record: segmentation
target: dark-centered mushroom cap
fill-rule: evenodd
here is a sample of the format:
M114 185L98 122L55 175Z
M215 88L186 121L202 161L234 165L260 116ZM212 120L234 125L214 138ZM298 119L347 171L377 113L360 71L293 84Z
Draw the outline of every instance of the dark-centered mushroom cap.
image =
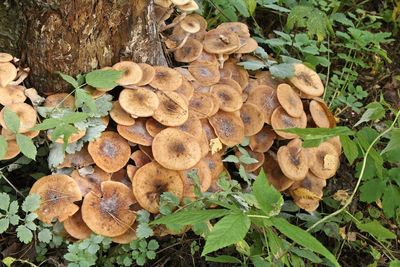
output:
M177 49L174 53L175 60L179 62L189 63L197 59L200 55L203 49L203 46L201 42L197 40L192 38L188 38L188 39L185 43L182 48Z
M303 105L301 100L297 93L296 93L290 85L284 83L277 86L277 98L280 104L287 113L291 116L296 118L301 117L304 111Z
M318 74L314 71L303 64L297 63L298 64L294 64L295 74L293 77L289 78L289 81L298 89L308 95L313 96L320 96L322 95L324 91L324 87L322 82Z
M82 173L81 175L79 170L75 170L71 173L71 177L75 180L79 187L83 196L92 191L96 194L99 195L101 194L101 190L100 186L102 182L111 180L111 174L107 173L98 167L96 165L93 169L93 173Z
M122 61L115 64L111 67L115 70L122 71L124 72L120 79L116 81L120 86L135 84L141 81L143 74L142 68L136 63L131 61Z
M203 48L206 52L210 53L219 54L228 54L233 52L238 49L240 45L240 41L238 35L232 31L221 29L215 29L208 31L205 35L203 42Z
M123 109L122 108L118 100L113 103L113 106L110 112L110 116L116 123L121 125L130 126L134 124L135 123L135 119L128 113Z
M221 156L218 152L214 154L209 153L201 160L207 163L209 170L210 168L212 178L212 182L214 182L218 181L220 174L224 171L224 167Z
M265 119L264 118L264 114L260 108L254 104L249 102L248 102L244 104L243 105L240 110L240 116L244 125L245 136L251 136L255 135L263 129Z
M195 77L196 81L202 85L206 86L210 86L217 83L220 79L220 72L217 63L199 63L195 61L189 65L189 70L191 74Z
M282 107L279 107L275 109L276 110L272 113L271 120L271 124L276 133L283 138L288 139L292 139L297 137L297 135L296 134L288 133L281 131L278 130L280 129L297 128L306 128L307 123L307 119L306 115L304 111L301 117L297 118L292 117L288 114L286 112Z
M8 62L2 62L4 63L0 63L0 87L5 87L17 77L17 70L15 66L12 63Z
M271 87L264 85L259 85L250 92L247 101L248 103L252 103L254 104L261 109L264 115L264 122L268 124L271 124L271 118L272 114L277 107L279 107L279 102L277 96L276 90Z
M139 87L135 89L126 89L122 90L119 96L119 102L123 110L132 115L136 117L144 117L153 116L154 112L159 106L160 101L156 94L152 91L148 89Z
M312 173L322 179L328 179L335 175L340 163L339 156L337 153L337 151L333 145L327 142L325 142L320 144L317 148L315 152L315 163L310 165L310 169Z
M92 158L87 149L87 148L86 144L81 150L71 154L66 153L64 160L58 167L59 168L73 168L77 169L88 166L94 163L93 159Z
M189 110L188 103L184 97L176 92L158 91L157 95L160 100L160 104L153 114L153 118L162 124L168 126L178 126L183 124L188 118L189 114Z
M235 115L235 114L222 111L216 112L216 114L209 118L209 122L214 129L216 134L222 143L230 147L234 146L241 143L244 137L244 125L240 117Z
M216 84L211 87L211 92L219 101L219 109L220 109L227 112L231 112L239 110L242 106L243 105L242 98L240 93L230 86L225 84Z
M224 23L220 23L222 24L218 25L217 29L222 29L231 31L237 34L238 36L243 37L250 37L249 29L247 25L243 23L239 22L226 22Z
M179 88L182 84L182 75L177 71L168 67L162 66L156 66L154 67L155 71L155 75L153 79L150 83L150 85L154 88L159 89L165 91L173 91Z
M25 102L26 98L24 92L26 88L22 86L14 85L9 85L5 87L0 87L0 104L4 106L12 105L12 104Z
M308 156L302 146L302 141L299 139L294 139L285 146L281 146L277 153L277 159L280 167L285 176L292 180L297 181L304 179L308 172L309 168Z
M196 117L192 115L186 120L186 122L185 123L181 125L176 127L178 129L182 131L190 134L195 138L198 140L202 138L203 132L202 124L200 120Z
M149 146L151 145L153 141L153 137L147 132L145 124L146 119L144 118L137 118L134 125L130 126L117 125L117 130L120 135L127 140L133 143L142 145Z
M265 124L261 130L256 134L252 136L249 137L249 145L252 150L256 152L260 152L264 153L268 151L274 143L276 136L275 132L266 124Z
M0 112L0 123L2 127L8 129L4 119L4 114L5 108L7 108L12 111L16 113L19 118L20 122L19 133L25 133L30 131L30 129L34 127L36 123L37 118L37 114L35 110L32 106L25 103L16 103L3 108Z
M316 126L317 126L321 128L331 128L336 126L336 122L334 117L325 103L322 99L318 100L311 100L309 104L309 110L312 118Z
M215 106L214 101L214 97L210 94L206 93L194 92L192 97L189 102L189 112L199 119L203 119L209 117L214 111Z
M258 47L258 44L256 40L252 38L248 37L241 37L239 36L240 43L240 47L239 49L235 51L235 53L240 54L245 54L254 52Z
M74 214L70 217L66 219L63 223L64 228L67 233L72 237L79 240L82 240L87 238L93 233L83 220L81 213L81 209Z
M284 191L290 187L294 182L294 181L286 177L282 171L276 159L276 155L272 152L268 152L263 156L265 156L265 160L263 166L263 168L267 176L268 180L277 190L281 192Z
M185 32L193 34L199 32L201 28L201 26L198 20L194 17L186 16L179 24L179 25Z

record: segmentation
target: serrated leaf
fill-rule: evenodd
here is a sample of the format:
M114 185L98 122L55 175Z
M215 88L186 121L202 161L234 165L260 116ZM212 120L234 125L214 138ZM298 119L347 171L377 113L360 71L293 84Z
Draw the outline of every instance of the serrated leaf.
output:
M10 223L10 224L14 225L18 225L20 221L20 219L21 219L19 215L15 214L12 214L8 216Z
M360 195L360 200L364 202L371 203L375 201L381 197L386 187L386 185L385 181L378 179L374 179L372 180L366 181L360 186L360 190L361 194Z
M0 193L0 210L7 211L8 211L8 210L10 203L10 198L8 194L3 192L4 193Z
M102 132L106 129L106 125L102 124L95 126L91 126L86 129L85 137L84 135L82 138L82 140L85 142L89 142L99 138L100 137Z
M123 71L109 70L96 70L86 74L85 79L86 79L86 83L91 86L97 88L106 88L111 89L119 85L115 82L123 75Z
M68 124L72 124L86 120L90 115L90 114L82 112L76 112L72 113L66 114L62 117L61 121Z
M0 160L3 159L7 152L8 146L8 144L5 138L3 138L5 137L0 135Z
M146 253L146 257L151 260L155 259L156 257L156 252L154 251L147 251Z
M7 129L14 133L18 133L20 126L20 120L18 115L8 107L4 107L3 109L4 111L3 115L4 121L7 127Z
M47 118L49 119L46 119L41 123L35 126L32 130L40 130L38 131L52 129L56 127L62 123L63 122L59 119L51 118Z
M82 108L85 104L91 114L92 113L96 113L97 112L97 108L95 102L95 101L92 97L86 90L82 89L77 89L75 92L75 106L78 108Z
M78 132L78 129L75 127L71 125L67 124L62 124L58 126L52 131L51 132L50 137L51 135L51 139L54 143L58 138L62 138L64 142L64 147L65 149L68 144L68 141L69 137Z
M19 205L17 200L15 200L11 202L8 209L8 213L11 214L17 214L19 210Z
M62 72L57 72L62 78L64 80L70 84L75 88L78 88L79 86L78 81L74 79L74 78L69 75L61 73Z
M96 112L95 113L91 113L92 116L97 117L102 117L107 116L109 112L112 108L112 102L113 96L109 94L104 94L104 95L100 97L95 100L96 110ZM88 112L87 107L86 109L84 105L83 110L83 111Z
M24 135L20 134L16 134L16 141L23 155L24 155L28 158L35 160L37 152L37 149L32 140L28 137Z
M147 238L154 235L153 231L147 224L141 223L143 224L139 224L136 230L136 234L139 239L146 238Z
M36 194L31 194L33 195L28 195L25 199L22 205L22 210L25 212L32 212L37 210L40 206L40 196Z
M249 70L253 71L262 69L267 67L268 66L264 63L257 61L244 61L236 64L239 65L243 67L247 70Z
M240 162L238 157L234 155L229 155L221 161L226 162L238 163Z
M396 234L386 228L379 222L375 220L374 221L367 223L363 224L359 223L356 223L357 228L362 231L366 232L370 234L376 238L380 240L395 239L396 239Z
M33 236L32 231L28 229L25 225L19 225L16 230L18 239L22 242L26 244L30 243L32 240Z
M8 218L3 218L1 219L0 220L0 234L5 232L8 228L10 223Z
M159 245L157 241L153 239L154 240L150 240L147 246L148 249L151 250L155 251L156 250L159 248Z
M249 218L245 214L241 213L231 214L224 217L215 224L213 229L207 236L205 245L201 255L204 256L209 253L236 243L237 242L244 239L250 227L251 222Z
M381 104L377 102L374 102L367 105L367 109L363 114L360 119L354 126L355 127L361 124L361 123L378 120L384 117L385 113L385 109Z
M253 193L262 211L269 216L273 216L279 214L281 208L283 204L283 198L281 194L269 183L265 173L263 169L262 169L253 184Z
M349 136L340 136L340 140L342 145L343 151L350 165L352 165L353 164L355 159L357 159L358 155L358 147L356 143L352 140L351 140Z
M165 216L156 219L150 223L150 225L157 224L169 224L186 225L190 225L204 222L213 219L221 217L231 213L231 211L224 209L215 209L211 210L184 210Z
M394 128L391 132L390 139L387 145L381 153L382 154L389 152L389 151L398 150L400 149L400 129L398 128Z
M272 76L282 79L284 79L292 77L295 75L295 72L293 64L283 63L279 64L275 64L269 67L269 70Z
M150 213L147 211L143 209L142 209L136 212L137 217L136 220L136 221L140 223L148 223L150 220Z

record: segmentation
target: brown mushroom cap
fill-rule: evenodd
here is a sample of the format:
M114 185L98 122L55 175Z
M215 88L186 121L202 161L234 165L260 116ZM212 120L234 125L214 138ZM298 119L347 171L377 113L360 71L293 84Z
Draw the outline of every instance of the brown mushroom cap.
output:
M214 97L210 94L206 93L194 92L192 97L189 102L189 110L191 114L200 119L203 119L209 117L214 111L215 104L214 103Z
M190 0L169 0L175 5L184 5L190 2Z
M182 48L176 50L174 53L175 60L179 62L183 62L188 63L193 61L197 59L200 55L203 49L203 46L201 42L197 40L192 38L188 38Z
M4 63L9 62L13 60L13 56L7 53L0 53L0 63Z
M265 160L264 154L263 153L255 152L250 149L247 146L245 149L248 153L250 157L258 161L255 163L248 164L242 163L247 173L248 172L253 172L260 168L263 164ZM239 150L235 150L235 155L239 158L243 155ZM239 164L236 164L236 166L239 170Z
M185 170L179 172L183 181L184 185L184 195L185 197L194 198L196 196L194 191L195 189L195 185L192 174L193 175L197 175L198 178L200 183L200 191L202 192L206 192L209 188L211 186L212 180L212 175L210 170L206 161L202 160L200 160L196 165L189 169Z
M198 140L199 140L202 138L203 132L201 120L196 117L192 115L193 116L189 116L189 117L184 124L181 125L176 127L178 129L182 131L190 134L195 138Z
M236 114L220 111L208 119L215 132L218 137L222 143L230 147L234 146L241 143L244 137L244 125L240 117L235 115Z
M110 112L110 116L116 123L121 125L130 126L134 124L135 123L135 119L131 117L132 116L123 109L122 108L118 100L113 103L113 106Z
M20 153L20 149L18 145L15 140L8 140L7 143L7 149L6 153L2 159L0 160L6 160L11 159L15 157Z
M122 61L113 65L112 69L120 71L124 71L124 73L121 78L117 81L116 81L120 86L135 84L141 81L143 74L142 68L136 63L131 61Z
M228 54L233 52L238 49L240 45L240 41L238 35L232 31L221 29L212 29L206 33L203 42L203 47L205 51L209 53L222 54Z
M167 128L156 135L153 141L152 150L153 155L155 160L161 165L166 168L173 170L184 170L192 167L198 163L201 157L201 149L199 143L189 134L175 128Z
M268 180L277 190L281 192L284 191L290 187L294 182L294 181L286 177L283 173L276 159L276 155L272 152L268 152L263 156L265 156L265 160L263 166L263 168L267 176Z
M136 233L137 225L135 221L128 229L127 231L122 234L118 236L112 237L112 241L115 243L122 244L128 244L134 240L138 239Z
M187 33L193 34L199 32L201 28L200 22L194 17L186 16L179 24L180 27Z
M169 8L172 4L171 0L154 0L154 4L155 4L162 7L167 8Z
M183 195L184 187L182 179L177 171L166 169L156 162L151 162L138 169L133 179L132 184L134 194L140 205L142 207L152 213L159 213L159 202L161 194L168 192L172 193L180 199L182 199Z
M242 88L246 88L249 82L249 74L247 70L237 64L239 62L235 59L231 58L225 62L224 65L223 70L222 68L221 73L224 71L228 71L232 74L228 77L236 81Z
M217 29L222 29L231 31L235 33L239 36L242 37L250 37L249 29L247 25L243 23L239 22L225 22L218 25Z
M16 138L16 137L15 133L12 132L7 129L3 128L1 130L1 134L7 141L10 140L15 140ZM29 131L22 134L32 139L39 135L40 131L38 130L36 131Z
M75 97L72 95L65 93L57 93L55 94L54 94L47 96L45 101L43 105L45 107L53 108L57 107L62 108L68 108L74 110L75 108Z
M98 167L99 167L106 172L110 173L115 172L123 168L129 160L131 153L131 149L127 141L118 134L118 133L110 131L104 131L99 138L94 141L89 142L88 151L91 156Z
M265 119L264 118L264 114L260 108L254 104L250 103L244 103L240 110L240 116L242 121L244 125L244 130L245 136L251 136L255 135L263 129Z
M196 80L195 79L192 75L187 68L179 67L175 67L174 69L180 73L181 73L182 77L187 80L191 82Z
M285 146L281 146L277 153L277 159L280 167L285 176L292 180L297 181L304 179L308 172L309 168L308 156L302 146L302 141L299 139L294 139Z
M332 113L329 110L329 109L323 101L324 100L318 100L320 101L315 100L311 100L309 104L309 110L315 125L321 128L331 128L336 126L336 122L334 117Z
M119 236L128 230L135 220L136 216L134 212L130 210L130 206L137 202L134 197L130 188L121 183L112 181L106 181L101 184L102 197L101 197L92 192L89 192L84 199L82 205L82 217L84 221L91 230L97 234L109 237Z
M340 156L342 152L342 145L340 139L340 137L338 136L334 136L336 137L333 137L325 141L333 145L334 146L338 156Z
M279 84L276 91L277 93L277 98L280 104L283 108L290 116L298 118L302 115L304 110L302 102L300 98L290 85L286 84Z
M208 63L210 62L203 63L199 63L195 61L189 65L189 70L190 72L196 80L197 81L201 84L205 86L210 86L217 83L220 79L220 72L217 63Z
M81 210L78 210L77 212L63 222L64 228L67 233L74 238L80 240L86 239L87 238L93 233L83 220L82 217Z
M64 160L58 167L59 168L80 168L88 166L94 163L94 162L92 158L87 149L87 146L84 146L81 150L76 152L72 154L66 154Z
M180 95L184 96L187 101L189 101L192 97L194 92L194 88L190 82L185 78L184 77L182 85L174 92L181 94Z
M219 108L224 111L231 112L239 110L242 106L242 98L240 93L230 86L225 84L216 84L211 87L211 92L219 101Z
M119 96L119 102L123 110L132 115L136 117L145 117L152 116L155 110L159 107L160 101L156 94L152 91L148 89L142 88L138 88L136 89L126 89L122 90Z
M303 64L296 63L298 64L294 64L295 74L296 75L290 78L289 77L289 81L298 89L304 93L311 96L320 96L322 95L324 91L324 87L322 82L318 74L314 71Z
M15 66L12 63L8 62L2 62L4 63L0 63L0 87L5 87L17 77L17 70Z
M152 161L144 152L140 150L137 150L132 153L130 158L134 161L136 167L140 167L139 168Z
M100 196L101 192L100 184L105 181L109 181L111 178L111 174L107 173L98 167L96 165L93 170L93 173L84 174L80 174L79 170L75 170L71 173L71 177L75 180L79 187L83 196L92 191L96 194Z
M197 3L193 0L189 0L191 1L184 5L180 5L176 6L182 11L187 12L195 11L199 9L199 7Z
M122 169L116 172L112 173L111 177L111 181L113 181L121 183L129 187L130 188L132 184L131 185L131 180L129 176L128 177L128 173L127 169ZM129 166L128 164L127 166Z
M157 95L160 100L160 104L156 110L154 111L153 118L162 124L168 126L177 126L181 125L188 119L189 113L188 108L189 110L188 104L185 98L181 95L175 92L162 91L158 91Z
M86 134L86 130L80 130L75 133L74 133L68 137L67 143L70 144L75 142L82 138ZM55 140L53 141L59 144L63 144L64 143L63 134L62 136L58 138ZM48 130L47 135L48 139L51 140L52 140L52 134L53 130Z
M127 140L133 143L149 146L151 145L153 141L153 137L148 133L146 129L145 124L146 119L142 118L137 118L134 125L130 126L117 125L117 130L120 135Z
M234 52L240 54L245 54L254 52L258 47L258 44L256 40L252 38L248 37L241 37L239 35L240 44L240 48Z
M146 154L149 158L154 159L154 157L152 153L152 149L151 146L147 146L141 145L139 143L139 149Z
M79 210L79 207L75 204L73 202L81 200L82 196L79 188L76 182L69 176L62 174L55 174L51 175L45 176L35 182L31 188L30 194L38 194L41 198L41 203L39 208L36 213L41 221L50 225L53 219L57 219L61 222L71 216Z
M221 78L219 82L219 84L224 84L228 85L240 93L244 92L243 91L243 90L239 83L234 80L231 78Z
M209 120L207 119L201 119L202 127L208 141L211 141L209 140L217 138L217 136L214 129L209 122Z
M95 99L96 99L106 94L106 91L102 91L90 86L85 86L85 90Z
M131 182L136 172L139 168L139 167L129 164L126 167L126 173L128 177L130 180Z
M173 91L179 88L182 84L183 77L182 76L179 72L175 70L168 67L160 66L156 66L154 67L155 71L155 75L153 79L150 83L150 85L154 88L159 89L165 91Z
M304 111L301 117L297 118L292 117L288 114L286 112L282 107L278 107L272 114L271 119L271 124L276 133L283 138L288 139L292 139L297 137L297 135L296 134L288 133L281 131L278 130L280 129L297 128L306 128L307 124L307 117Z
M256 152L260 152L264 153L268 151L274 143L276 136L275 132L267 125L265 124L261 130L256 134L252 136L249 137L249 145L252 150Z
M277 107L279 107L279 102L277 96L276 90L271 87L264 85L259 85L250 92L247 101L248 103L252 103L254 104L261 109L264 115L265 123L270 124L271 124L271 118L272 114Z
M13 85L9 85L5 87L0 87L0 104L4 106L6 106L17 103L21 103L25 102L26 98L24 91L26 88L22 86Z
M331 143L325 142L319 145L315 152L315 163L310 165L310 169L312 173L322 179L328 179L335 175L340 163L336 148Z
M166 126L160 123L153 118L151 117L147 119L145 125L147 131L152 137L156 136L159 132L166 128Z
M5 108L7 108L12 111L16 113L18 115L20 122L19 133L25 133L30 131L30 129L34 127L36 123L37 118L37 114L34 108L31 106L25 103L16 103L3 108L0 112L0 123L2 127L9 130L4 120L4 112Z
M224 166L222 161L221 156L218 152L214 154L209 153L201 160L207 163L208 167L211 172L212 182L214 182L218 180L220 175L224 170Z
M138 64L142 70L143 75L140 81L135 84L138 86L144 86L150 83L153 79L155 75L155 71L154 67L148 64L144 63L138 63Z

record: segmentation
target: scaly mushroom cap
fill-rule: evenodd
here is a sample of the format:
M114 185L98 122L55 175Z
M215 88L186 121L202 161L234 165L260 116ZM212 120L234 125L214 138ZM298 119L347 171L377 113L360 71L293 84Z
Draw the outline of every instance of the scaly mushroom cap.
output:
M91 191L98 195L102 194L101 193L101 189L100 186L102 182L111 180L111 174L107 173L98 167L96 165L93 170L93 173L89 173L85 174L85 173L80 174L80 170L75 170L71 173L71 177L75 180L79 187L81 191L82 196L88 195L87 194Z
M215 104L214 103L214 98L211 94L205 93L194 92L192 97L189 102L189 110L191 114L200 119L203 119L209 117L214 111Z
M13 60L13 56L7 53L0 53L0 63L4 63L9 62Z
M242 106L242 98L240 93L233 88L228 85L224 84L216 84L211 87L211 92L219 101L219 108L224 111L229 112L231 112L239 110Z
M209 118L209 122L214 129L216 134L222 143L230 147L234 146L241 143L244 137L244 125L240 117L236 116L235 114L222 111L219 111L213 116Z
M280 84L277 88L277 98L280 104L287 113L291 116L296 118L301 117L304 111L303 105L301 100L297 93L296 93L290 85L286 84Z
M258 47L258 44L256 40L252 38L248 37L240 37L239 35L240 47L239 49L235 51L235 53L240 54L246 54L254 52Z
M26 88L22 86L14 85L9 85L5 87L0 87L0 104L4 106L8 106L17 103L21 103L25 102L26 98L24 92Z
M136 63L131 61L122 61L115 64L111 67L115 70L122 71L124 72L122 76L119 80L115 81L121 86L135 84L141 81L143 74L142 68Z
M160 123L153 118L151 117L147 119L145 125L147 131L152 137L156 136L159 132L168 127Z
M271 118L272 114L277 107L279 107L279 102L277 96L276 90L271 87L264 85L260 85L253 89L249 94L247 101L248 103L252 103L261 109L264 115L264 122L268 124L271 124Z
M278 107L272 114L271 119L271 123L272 127L277 134L281 137L287 139L292 139L297 137L297 135L295 134L283 132L278 130L280 129L297 128L306 128L307 124L307 117L304 111L301 117L297 118L292 117L288 114L286 112L282 107Z
M90 165L94 163L93 159L92 158L87 149L87 146L84 146L81 150L71 154L66 153L64 160L57 168L73 168L77 169L85 167Z
M318 74L314 71L303 64L302 64L296 63L298 64L294 64L295 74L293 77L289 78L289 81L298 89L304 93L311 96L320 96L322 95L324 91L324 87L322 82Z
M192 177L196 176L199 180L200 186L200 191L202 192L206 192L209 188L211 186L212 180L212 175L210 170L206 161L202 160L200 160L198 164L197 164L193 167L189 169L185 170L179 172L183 181L184 185L184 196L190 198L195 198L195 183L193 179L195 179Z
M247 164L243 163L244 169L245 167L246 172L253 172L260 168L263 164L265 160L265 157L263 153L255 152L250 149L247 147L244 149L248 152L249 156L257 161L256 163ZM235 153L235 155L239 158L244 155L238 150L236 150ZM236 164L236 167L239 169L240 164Z
M182 11L186 12L190 12L198 10L199 8L198 4L193 0L189 0L191 1L184 5L178 5L177 7Z
M130 188L121 183L112 181L106 181L101 184L102 197L92 192L88 193L84 199L82 205L82 216L83 220L91 230L97 234L110 237L118 236L126 232L136 219L136 215L129 207L137 202L136 201Z
M38 219L45 223L50 224L53 219L57 219L61 222L65 220L77 212L80 208L73 202L82 200L82 196L79 188L76 182L69 176L62 174L55 174L51 175L45 176L36 181L31 188L30 194L37 194L41 197L41 202L40 206L36 212Z
M195 138L198 140L199 140L202 138L203 134L202 124L200 120L196 117L192 115L186 120L186 122L185 123L181 125L176 127L178 129L182 131L190 134Z
M152 161L144 152L140 150L137 150L133 152L130 157L134 162L136 167L140 167L139 168Z
M15 140L8 140L7 143L7 150L5 156L0 160L8 160L14 158L20 153L20 149L18 145Z
M251 136L255 135L261 131L264 125L264 114L260 108L254 104L248 102L248 103L243 104L242 108L240 110L240 116L242 121L244 125L244 130L245 136Z
M144 63L138 63L138 64L142 70L143 75L140 81L135 84L138 86L144 86L148 84L153 80L155 75L155 71L154 67L148 64Z
M256 152L259 152L264 153L268 151L274 143L276 136L275 132L267 125L265 124L261 130L256 134L252 136L250 136L249 141L249 145L252 150Z
M154 67L155 71L155 75L153 79L150 83L150 85L154 88L159 89L165 91L174 91L179 88L182 84L183 77L182 76L179 72L175 70L168 67L160 66L156 66Z
M203 49L203 46L201 42L197 40L192 38L188 38L188 39L185 43L182 48L178 49L174 52L174 56L176 61L181 62L188 63L193 61L197 59L200 55Z
M146 119L144 118L137 118L134 125L130 126L117 125L117 130L120 135L127 140L133 143L149 146L151 145L153 141L153 137L147 132L145 124Z
M237 22L224 22L226 23L222 23L216 28L219 29L228 30L237 34L238 36L243 37L250 37L249 29L247 25L243 23Z
M115 121L118 124L122 125L129 126L133 125L135 123L135 119L131 117L132 116L123 109L122 108L118 100L113 103L113 106L110 112L110 116L114 122Z
M185 78L183 78L183 82L182 84L175 92L183 96L188 102L192 97L194 92L194 88L190 82Z
M199 63L195 61L189 65L189 70L190 72L196 80L198 82L202 85L206 86L210 86L217 83L220 79L220 72L217 64L211 63Z
M135 221L128 229L127 231L122 234L118 236L112 237L112 241L115 243L122 244L128 244L137 239L136 231L137 227L137 225Z
M316 126L320 127L321 128L332 128L336 126L336 122L334 117L332 113L331 113L323 100L322 99L320 100L311 100L309 106L309 110L312 118Z
M267 176L268 180L277 190L281 192L284 191L290 187L294 182L294 181L286 177L283 173L276 159L276 155L271 152L267 152L264 156L265 156L265 160L263 166L263 168Z
M322 179L328 179L335 175L337 170L338 170L340 161L339 160L339 156L335 147L331 143L325 142L319 145L315 152L315 163L310 165L310 169L312 173Z
M57 107L62 108L66 108L74 110L75 108L75 97L66 93L58 93L47 96L47 97L43 105L44 107L53 108Z
M220 175L224 170L224 166L221 157L222 156L218 153L213 154L209 153L202 159L202 161L206 162L210 171L211 171L212 182L214 182L218 181Z
M35 126L37 118L37 114L34 108L31 106L25 103L16 103L18 104L13 104L3 108L0 112L0 123L3 128L8 129L4 120L4 112L5 108L7 108L12 111L16 113L18 115L20 122L19 133L25 133Z
M199 162L201 157L201 148L197 140L195 139L189 134L175 128L167 128L156 135L153 141L152 149L153 155L155 160L164 167L173 170L183 170L191 168Z
M243 90L239 83L234 80L231 78L221 78L219 82L219 84L224 84L228 85L232 88L239 92L240 93L244 92L243 91Z
M288 146L281 146L277 153L277 159L280 167L285 176L295 181L299 181L305 178L308 172L309 168L309 164L307 155L305 151L302 146L302 141L299 139L294 139L286 145Z
M205 35L203 42L203 47L205 51L209 53L220 54L227 54L232 53L239 48L240 44L239 38L237 34L231 31L222 29L215 29L208 31Z
M5 87L17 77L17 70L15 66L12 63L8 62L3 62L5 63L0 63L0 87Z
M156 162L151 162L138 169L133 178L132 185L134 194L140 205L142 207L152 213L159 213L159 202L161 194L165 192L170 192L182 200L184 189L184 185L182 179L177 171L170 170L165 168Z
M89 142L88 151L91 156L98 167L99 167L106 172L111 173L115 172L123 168L129 160L131 153L131 149L127 141L118 134L117 132L107 131L102 133L100 137L94 141Z
M74 214L70 217L66 219L63 223L65 231L72 237L79 240L82 240L87 238L93 233L83 220L82 218L81 209Z
M162 124L168 126L177 126L181 125L188 119L189 113L189 109L188 104L185 98L181 95L175 92L161 91L157 91L157 95L160 100L160 104L153 114L153 118Z
M148 89L139 87L135 89L126 89L122 90L119 96L119 102L123 110L132 115L136 117L145 117L152 116L155 110L159 107L160 101L156 94L152 91Z

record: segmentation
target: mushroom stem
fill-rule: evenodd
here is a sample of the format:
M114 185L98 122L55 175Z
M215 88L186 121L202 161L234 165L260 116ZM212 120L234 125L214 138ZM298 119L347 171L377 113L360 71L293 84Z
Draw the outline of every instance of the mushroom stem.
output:
M220 34L219 36L220 40L226 44L229 44L230 43L229 38L228 38L224 35Z
M218 54L218 60L220 69L222 69L224 65L225 60L223 54Z
M167 25L163 24L165 25L160 25L159 32L162 32L171 28L175 27L177 25L186 17L187 13L185 12L183 13L174 19L173 22Z
M35 88L29 88L24 91L25 96L29 98L33 105L34 106L38 106L42 104L45 100L46 99L40 96L39 96Z
M28 76L29 68L25 68L27 69L22 70L19 75L17 80L10 82L9 85L18 85L22 83Z
M167 52L173 52L183 47L187 41L190 35L190 33L186 33L185 37L184 38L177 47L168 49Z

